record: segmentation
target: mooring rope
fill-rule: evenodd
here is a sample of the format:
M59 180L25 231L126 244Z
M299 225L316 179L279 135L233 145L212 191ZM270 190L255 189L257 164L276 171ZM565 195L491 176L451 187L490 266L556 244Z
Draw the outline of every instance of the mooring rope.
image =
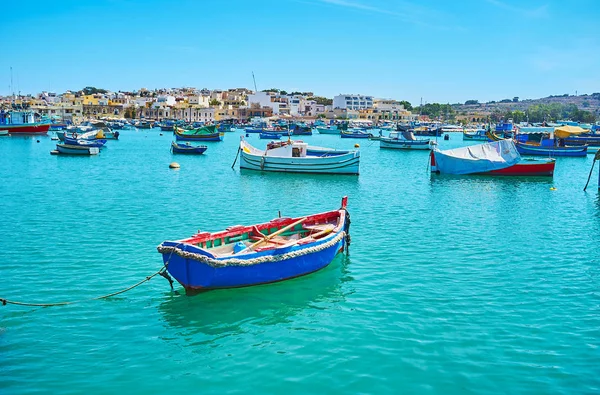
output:
M594 166L597 160L600 160L600 150L596 152L593 161L592 166L590 170L586 184L584 188L584 190L585 192L587 188L594 168ZM599 187L600 189L600 184Z
M161 275L169 280L170 279L164 276L169 276L166 272L166 266L155 273L147 277L135 284L131 286L126 288L109 294L91 298L72 301L59 302L47 303L38 303L22 302L16 301L0 298L0 302L3 305L11 304L14 305L26 306L39 307L47 307L54 306L67 305L85 302L89 301L105 299L114 296L124 293L133 289L148 281L157 275Z
M8 304L23 306L40 307L46 307L67 305L91 301L104 299L124 293L133 289L152 279L155 276L159 275L168 280L173 291L173 280L167 272L167 270L172 254L170 254L169 258L162 268L158 271L135 284L126 288L109 294L96 297L71 301L60 302L44 303L21 302L0 298L0 302L4 306Z

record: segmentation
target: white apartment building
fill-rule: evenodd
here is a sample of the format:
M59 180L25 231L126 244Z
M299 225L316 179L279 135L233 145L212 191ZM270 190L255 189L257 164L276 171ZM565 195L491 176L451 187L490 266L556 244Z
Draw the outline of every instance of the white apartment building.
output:
M368 96L352 94L341 94L333 97L333 108L345 109L352 110L357 110L373 108L373 96Z
M302 95L288 95L288 99L290 114L293 115L299 115L304 112L302 107L302 103L304 99Z
M157 97L157 103L159 103L164 104L168 106L172 106L176 104L176 99L174 96L168 95L161 95Z
M205 95L199 94L201 95L192 95L187 97L188 103L192 105L197 105L203 107L209 107L209 103L211 99L209 95Z

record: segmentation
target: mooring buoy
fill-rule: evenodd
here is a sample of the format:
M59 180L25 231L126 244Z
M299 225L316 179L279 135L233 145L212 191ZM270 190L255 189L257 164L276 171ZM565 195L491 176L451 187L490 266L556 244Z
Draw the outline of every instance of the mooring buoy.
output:
M172 162L171 164L170 162L169 168L174 169L179 169L180 167L180 165L176 162Z

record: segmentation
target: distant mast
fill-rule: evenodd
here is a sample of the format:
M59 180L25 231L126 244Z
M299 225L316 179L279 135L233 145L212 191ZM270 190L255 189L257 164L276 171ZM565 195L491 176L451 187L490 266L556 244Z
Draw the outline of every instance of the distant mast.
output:
M11 65L10 70L11 84L10 88L11 92L11 94L13 97L13 101L15 100L14 93L13 76L12 66Z
M255 95L257 92L257 88L255 78L253 71L252 70L252 74L255 90Z

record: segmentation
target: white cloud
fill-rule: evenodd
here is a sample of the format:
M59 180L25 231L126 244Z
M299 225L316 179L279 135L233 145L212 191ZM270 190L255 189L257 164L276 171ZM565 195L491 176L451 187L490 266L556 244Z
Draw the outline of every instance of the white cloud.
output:
M463 29L452 23L450 15L440 13L437 9L429 8L404 1L395 1L391 2L385 6L381 5L365 4L357 1L343 0L317 0L322 4L359 10L389 16L407 23L443 30L447 30L451 28L457 30Z
M486 2L495 6L519 15L524 17L535 18L545 18L549 17L548 5L546 4L536 8L531 9L515 6L502 1L496 0L486 0Z

